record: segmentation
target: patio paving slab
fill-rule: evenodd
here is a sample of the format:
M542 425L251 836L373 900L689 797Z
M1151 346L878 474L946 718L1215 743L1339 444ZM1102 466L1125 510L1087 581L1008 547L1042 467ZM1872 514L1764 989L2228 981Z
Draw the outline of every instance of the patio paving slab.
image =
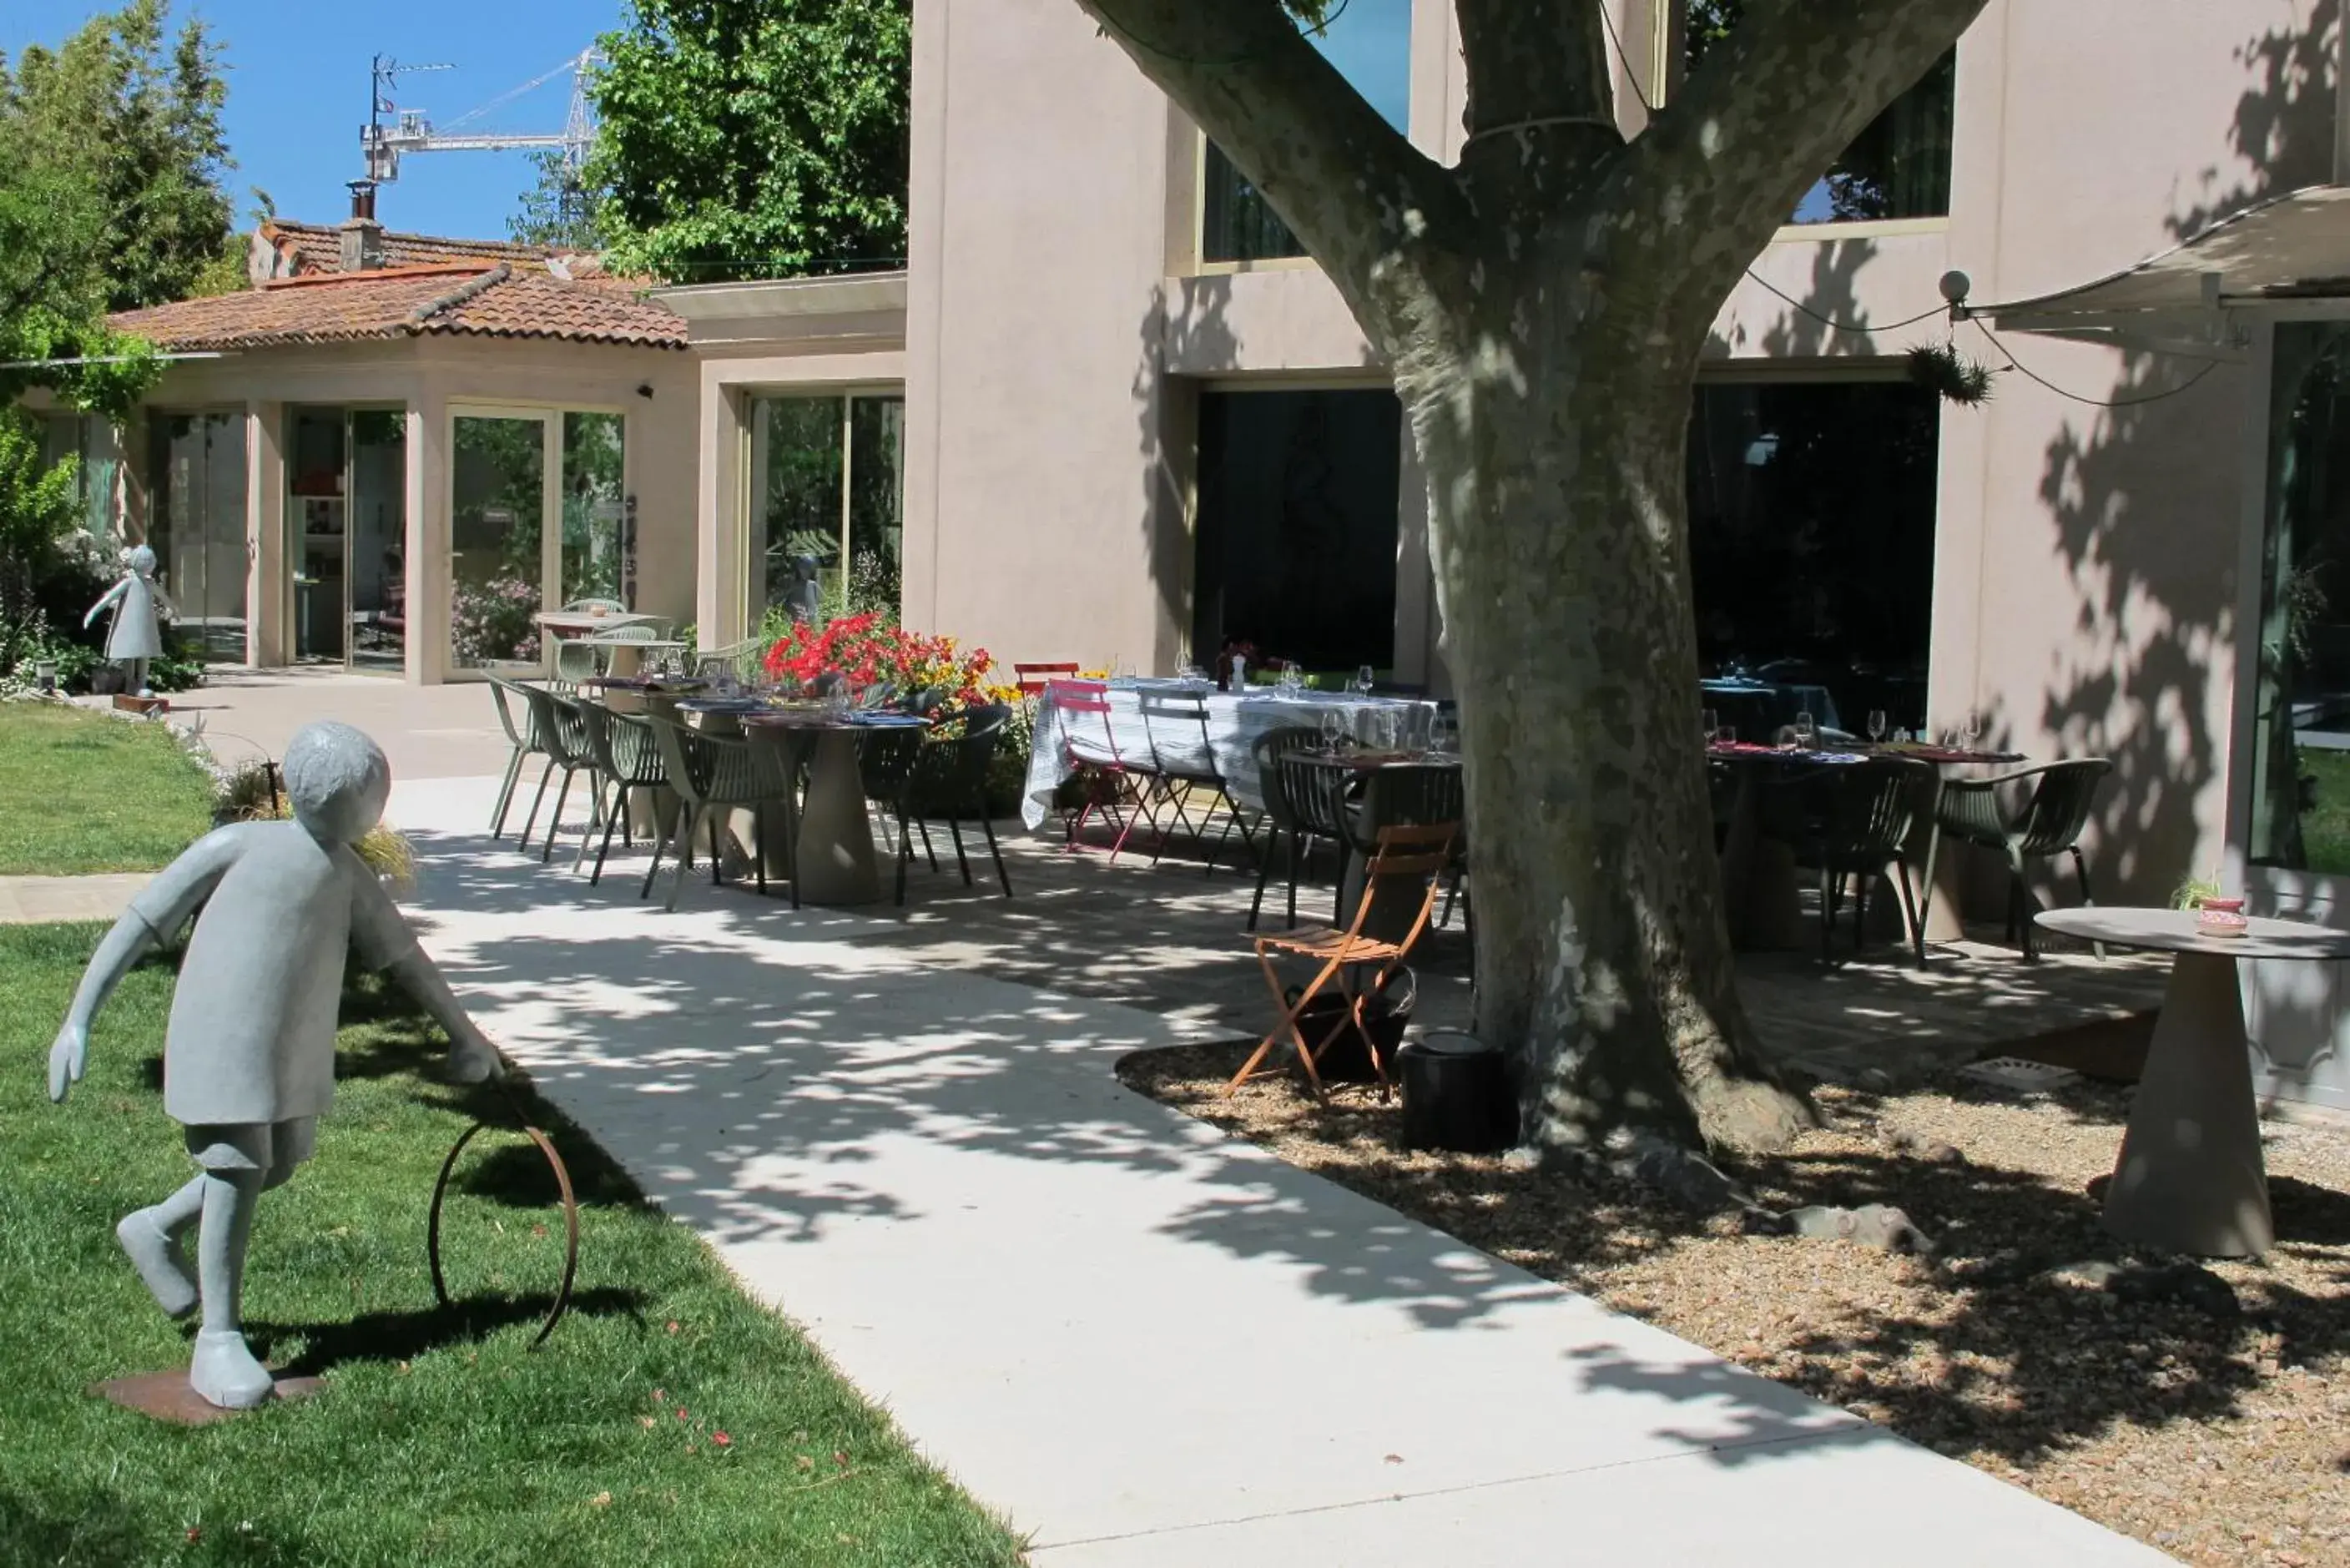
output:
M91 921L116 919L151 877L151 871L65 876L0 876L0 924Z
M1847 1563L2161 1563L2161 1554L1485 1255L1120 1086L1111 1068L1123 1053L1196 1036L1201 1024L927 960L889 917L810 911L692 885L676 915L634 899L634 878L608 874L600 888L482 838L493 780L403 782L390 815L417 843L423 878L411 912L462 997L552 1099L584 1126L664 1209L707 1237L752 1291L792 1317L927 1453L1029 1532L1042 1564L1691 1562Z

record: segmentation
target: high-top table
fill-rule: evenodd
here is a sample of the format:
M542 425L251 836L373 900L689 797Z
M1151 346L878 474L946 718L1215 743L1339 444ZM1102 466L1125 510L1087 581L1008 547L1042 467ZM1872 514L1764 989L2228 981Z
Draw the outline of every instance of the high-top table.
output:
M2177 955L2106 1200L2106 1228L2126 1239L2196 1256L2257 1256L2274 1240L2236 961L2337 961L2350 957L2350 932L2291 921L2254 918L2241 938L2203 934L2191 912L2153 909L2089 908L2041 912L2035 919L2043 929L2113 946L2169 951Z

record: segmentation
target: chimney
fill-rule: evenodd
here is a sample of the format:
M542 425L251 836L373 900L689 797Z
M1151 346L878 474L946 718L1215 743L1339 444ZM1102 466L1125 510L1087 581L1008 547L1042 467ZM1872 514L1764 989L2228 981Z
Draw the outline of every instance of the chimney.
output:
M338 229L340 270L347 273L380 268L384 263L382 230L375 216L375 182L368 179L348 182L351 194L351 215Z

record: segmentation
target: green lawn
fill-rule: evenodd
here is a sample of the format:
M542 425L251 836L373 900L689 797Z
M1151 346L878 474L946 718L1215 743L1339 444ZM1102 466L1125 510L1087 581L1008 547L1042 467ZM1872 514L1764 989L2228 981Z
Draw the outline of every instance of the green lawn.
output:
M439 1083L440 1033L370 988L347 998L338 1097L312 1164L262 1202L252 1249L245 1308L259 1352L293 1371L322 1370L326 1392L201 1429L159 1426L85 1392L103 1377L185 1364L186 1331L157 1312L113 1242L114 1220L180 1185L191 1172L156 1088L172 969L152 961L127 980L94 1032L88 1075L62 1107L46 1099L45 1053L100 927L0 927L0 1144L11 1156L0 1203L0 1564L104 1564L730 1565L1017 1563L1020 1548L1002 1526L919 1459L784 1321L750 1303L696 1238L654 1213L595 1147L524 1090L534 1120L555 1130L584 1201L578 1303L542 1351L526 1349L560 1257L551 1179L526 1143L484 1133L466 1156L443 1231L456 1314L436 1311L423 1246L427 1203L441 1158L494 1094Z
M0 874L70 874L153 869L167 863L211 826L213 788L211 779L162 723L134 723L63 704L0 702Z

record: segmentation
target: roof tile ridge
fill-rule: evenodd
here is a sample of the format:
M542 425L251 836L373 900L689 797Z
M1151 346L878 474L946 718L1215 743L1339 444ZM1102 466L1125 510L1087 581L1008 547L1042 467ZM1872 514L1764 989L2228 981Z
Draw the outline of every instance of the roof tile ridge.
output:
M463 305L515 275L511 265L503 262L443 295L436 296L417 306L409 313L406 325L411 332L424 330L435 317Z

